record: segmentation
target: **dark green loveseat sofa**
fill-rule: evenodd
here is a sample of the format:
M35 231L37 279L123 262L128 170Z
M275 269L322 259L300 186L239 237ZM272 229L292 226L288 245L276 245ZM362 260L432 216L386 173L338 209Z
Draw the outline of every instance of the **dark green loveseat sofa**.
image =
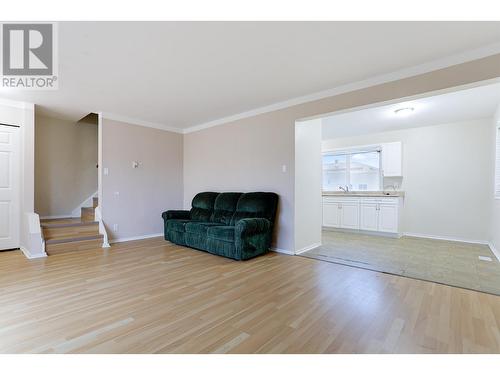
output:
M204 192L193 197L191 210L171 210L163 213L165 239L179 245L187 246L219 255L239 260L244 260L263 254L269 250L271 243L272 235L278 200L278 194L267 192L240 193L234 192L228 193Z

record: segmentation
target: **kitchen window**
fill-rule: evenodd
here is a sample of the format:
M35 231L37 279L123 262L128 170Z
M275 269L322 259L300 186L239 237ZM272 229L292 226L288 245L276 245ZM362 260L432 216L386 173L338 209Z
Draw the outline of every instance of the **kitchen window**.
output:
M356 191L378 191L382 190L381 183L382 185L381 150L378 148L365 150L332 152L324 153L322 158L323 176L323 191L339 191L341 187L349 187L349 190Z

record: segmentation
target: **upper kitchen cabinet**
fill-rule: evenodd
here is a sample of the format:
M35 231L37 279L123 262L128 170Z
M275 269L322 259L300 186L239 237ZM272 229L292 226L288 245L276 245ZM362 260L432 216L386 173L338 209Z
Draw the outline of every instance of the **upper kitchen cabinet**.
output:
M382 143L382 168L384 177L399 177L403 176L402 169L402 143L400 142Z

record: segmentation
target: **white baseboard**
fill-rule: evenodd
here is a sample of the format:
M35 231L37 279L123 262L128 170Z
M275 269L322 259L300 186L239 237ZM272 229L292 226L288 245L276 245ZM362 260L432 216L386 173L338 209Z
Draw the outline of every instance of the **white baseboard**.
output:
M496 249L492 242L489 242L488 245L495 256L500 263L500 253L498 249Z
M453 237L441 236L428 235L416 233L412 233L406 232L402 234L405 235L403 236L422 238L440 240L450 241L454 242L469 243L474 244L489 245L489 242L484 240L469 239L465 239Z
M164 233L157 233L155 234L151 234L139 236L129 237L124 238L120 238L114 239L109 241L110 244L137 240L153 238L158 237L163 237L164 235Z
M293 255L295 254L291 251L287 250L274 247L271 247L270 250L276 252L283 254L289 255Z
M393 238L400 238L402 234L398 233L381 232L377 231L371 231L355 229L342 228L328 227L323 226L322 231L336 232L347 233L360 234L364 234L374 236Z
M26 258L30 259L34 259L47 257L47 255L45 252L40 254L33 255L25 248L21 246L20 249L26 257Z
M316 243L305 247L301 249L296 251L295 254L296 255L300 254L313 249L318 247L322 245L321 243Z

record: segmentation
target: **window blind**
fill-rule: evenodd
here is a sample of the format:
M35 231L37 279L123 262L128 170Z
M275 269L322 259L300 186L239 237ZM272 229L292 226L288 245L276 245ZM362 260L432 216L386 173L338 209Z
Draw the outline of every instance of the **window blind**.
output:
M496 137L496 148L495 167L495 198L500 199L500 127L497 128Z

